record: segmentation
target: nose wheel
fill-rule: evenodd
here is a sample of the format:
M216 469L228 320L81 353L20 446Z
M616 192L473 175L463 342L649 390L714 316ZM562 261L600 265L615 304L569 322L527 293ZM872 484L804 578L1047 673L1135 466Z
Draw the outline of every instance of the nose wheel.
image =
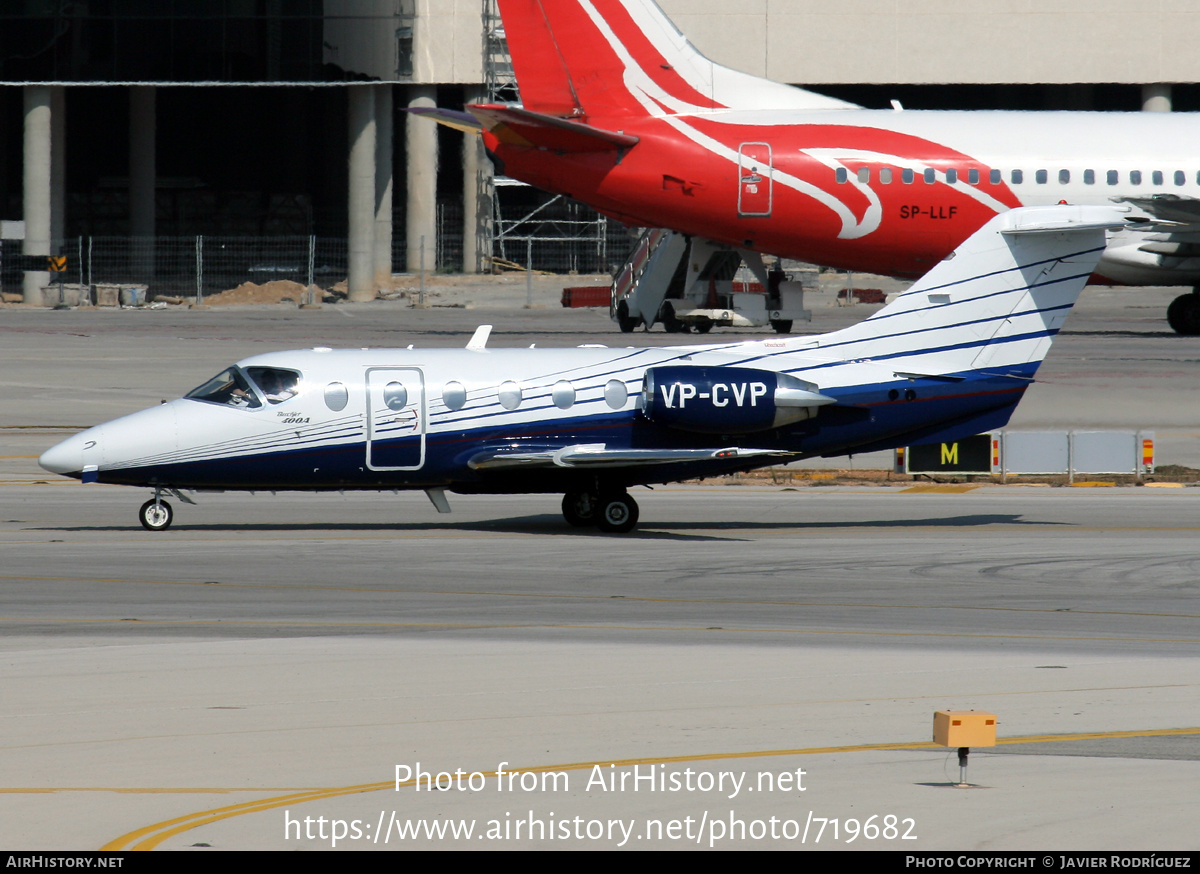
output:
M139 514L139 521L144 528L151 531L163 531L170 527L173 520L173 510L169 503L156 496L142 505Z

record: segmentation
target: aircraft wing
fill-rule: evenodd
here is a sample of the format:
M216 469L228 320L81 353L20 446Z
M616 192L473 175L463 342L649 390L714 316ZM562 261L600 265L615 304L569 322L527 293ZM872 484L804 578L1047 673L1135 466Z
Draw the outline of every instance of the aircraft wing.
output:
M514 107L491 105L470 105L468 110L480 124L504 144L512 146L532 146L563 153L576 153L614 151L631 148L639 142L637 137L590 126L574 121Z
M437 107L414 107L405 109L408 113L431 119L438 123L464 132L477 134L481 132L482 126L474 116L467 112Z
M794 454L776 450L750 449L735 447L715 449L608 449L605 444L577 444L557 448L533 449L522 447L507 447L485 450L471 457L467 465L474 470L489 470L522 467L603 468L638 466L740 458L771 455L783 457Z
M1166 193L1161 193L1142 197L1128 196L1111 198L1116 202L1129 203L1161 221L1180 223L1186 225L1200 226L1200 199L1192 197ZM1200 230L1197 226L1194 230Z

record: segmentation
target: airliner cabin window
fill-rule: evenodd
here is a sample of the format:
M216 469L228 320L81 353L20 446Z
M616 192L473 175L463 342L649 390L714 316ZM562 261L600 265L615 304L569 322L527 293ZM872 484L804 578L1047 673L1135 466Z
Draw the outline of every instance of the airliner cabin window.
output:
M857 172L857 178L860 183L870 183L870 168L862 167Z
M1001 171L997 169L994 169L989 172L989 180L990 184L995 185L1001 184L1002 176Z
M1164 175L1162 171L1157 170L1152 172L1152 184L1156 186L1161 186L1164 182Z
M891 184L893 177L893 169L884 167L879 170L879 180L881 184Z
M956 184L958 180L958 171L954 168L949 168L945 170L946 182L949 184Z
M1108 185L1115 185L1119 184L1119 172L1114 170L1108 170L1106 176L1106 181Z
M912 184L914 180L914 171L910 168L903 168L901 172L901 176L903 184Z
M936 180L936 171L931 168L926 168L923 174L925 184L934 184Z
M227 369L187 394L185 398L234 407L250 409L258 408L263 405L244 374L235 366Z
M1035 174L1035 180L1037 184L1046 184L1048 180L1048 172L1044 169L1038 169Z
M979 184L980 178L980 174L978 168L970 168L968 171L968 184L975 185Z
M848 174L847 168L841 167L836 168L835 174L836 182L839 184L843 184L847 182Z
M1083 180L1085 185L1091 185L1095 183L1095 171L1091 169L1086 169L1083 174Z
M1013 169L1011 172L1011 184L1023 184L1023 171L1020 169Z
M1185 183L1185 179L1186 179L1184 171L1178 170L1174 172L1173 179L1175 186L1183 186Z
M1142 182L1142 174L1140 170L1131 170L1129 176L1130 185L1140 185Z
M1066 169L1060 169L1058 176L1058 182L1061 184L1068 184L1070 181L1070 171Z

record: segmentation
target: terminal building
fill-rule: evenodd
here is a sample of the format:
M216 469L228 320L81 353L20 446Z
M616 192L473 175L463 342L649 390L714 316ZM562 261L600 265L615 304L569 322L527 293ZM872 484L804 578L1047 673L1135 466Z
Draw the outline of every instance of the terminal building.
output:
M518 99L494 0L22 0L0 6L0 214L5 240L0 251L0 283L33 301L50 278L33 258L66 254L78 276L98 241L120 239L151 255L143 270L164 277L181 254L168 255L167 241L241 238L340 241L318 257L308 250L310 276L315 258L346 280L350 298L368 298L396 272L485 269L494 256L523 263L538 233L587 254L550 267L607 270L624 259L622 233L577 204L552 203L536 192L495 179L479 141L403 112L413 107ZM1200 109L1199 8L1187 2L1134 5L1097 0L1003 4L983 0L821 3L804 0L744 0L739 4L664 0L659 4L699 49L719 63L878 109L897 99L907 108L1186 111ZM236 271L285 270L279 259L250 253Z

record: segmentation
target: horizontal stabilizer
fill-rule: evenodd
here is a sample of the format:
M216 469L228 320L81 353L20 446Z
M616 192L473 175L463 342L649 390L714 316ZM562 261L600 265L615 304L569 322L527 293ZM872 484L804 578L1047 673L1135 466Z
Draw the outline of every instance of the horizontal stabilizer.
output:
M478 453L469 460L468 465L473 470L488 470L523 467L556 467L575 468L624 467L744 458L764 455L787 456L792 453L770 450L733 447L717 449L608 449L605 444L577 444L564 447L535 450L524 448L501 448Z
M593 127L578 122L513 107L473 105L468 110L489 132L506 145L536 147L563 153L575 153L613 151L630 148L638 143L637 137Z
M474 116L467 112L436 107L413 107L404 110L412 114L431 119L440 124L469 133L481 133L482 125Z

